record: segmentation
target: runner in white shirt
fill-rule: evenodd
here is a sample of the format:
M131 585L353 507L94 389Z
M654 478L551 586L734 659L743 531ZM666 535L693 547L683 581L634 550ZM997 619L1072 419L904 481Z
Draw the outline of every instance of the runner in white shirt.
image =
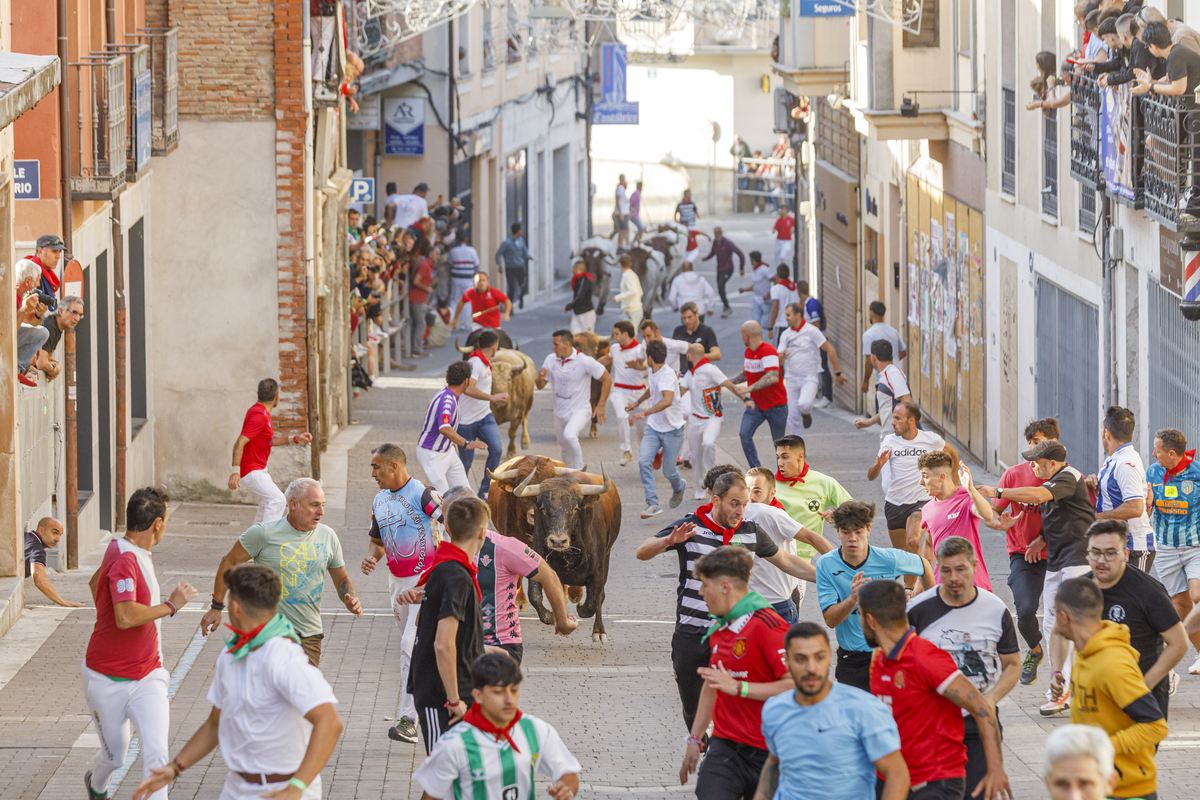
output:
M647 361L650 371L647 382L647 389L626 408L631 411L638 404L649 401L649 407L630 416L631 421L647 418L647 426L644 432L639 453L640 475L646 498L646 509L640 514L643 519L658 515L663 511L658 504L654 473L654 462L657 451L662 450L662 470L671 485L673 493L669 504L672 509L681 503L686 483L678 474L677 458L684 440L684 416L681 405L678 376L672 367L666 366L668 355L665 345L659 341L651 341L646 344Z
M1102 426L1103 446L1107 454L1098 476L1089 476L1087 482L1096 494L1095 510L1097 519L1124 519L1128 527L1127 545L1131 552L1129 562L1145 572L1151 572L1156 552L1154 532L1146 508L1147 485L1146 470L1140 455L1131 444L1135 426L1134 414L1127 409L1115 406L1107 409Z
M788 324L780 336L777 351L784 360L784 383L788 398L787 434L797 435L801 433L801 423L806 430L812 423L811 414L814 402L821 385L822 368L821 363L821 351L825 351L833 372L839 374L837 382L846 382L840 375L840 367L836 352L817 326L805 321L802 304L796 302L785 307L785 317Z
M213 705L209 716L170 764L153 770L133 793L134 800L143 800L173 782L180 773L201 760L219 745L228 771L220 800L256 800L295 788L303 800L318 800L321 796L321 773L336 745L344 726L336 710L337 700L321 672L309 662L288 619L276 612L282 588L278 575L268 567L245 563L227 572L229 626L235 631L218 657L207 699Z
M888 435L887 424L891 412L899 403L912 400L911 391L905 373L892 362L893 352L891 342L881 339L872 343L871 359L878 376L876 387L876 413L868 418L859 418L854 421L856 428L863 429L877 424L881 426L880 436L881 440Z
M601 364L612 367L613 383L610 399L614 412L622 456L621 465L632 462L632 449L628 405L645 391L645 345L637 342L634 326L630 320L621 320L614 324L612 332L612 342L608 354L600 359ZM637 425L639 440L645 426L644 421L639 421ZM634 410L641 410L636 405Z
M867 471L868 480L873 481L880 476L885 499L884 513L893 548L915 552L915 546L920 530L920 509L930 498L923 486L917 460L927 452L942 450L950 454L953 460L951 475L958 475L958 452L936 433L919 429L921 411L914 403L906 401L898 404L892 412L891 423L892 433L883 437L877 459ZM908 545L909 531L912 535L913 545Z
M761 261L761 251L750 251L749 256L753 265L751 286L739 288L739 294L752 291L752 318L760 323L760 327L765 330L769 329L771 305L771 290L775 273L769 265Z
M469 442L478 439L487 444L487 455L484 473L479 484L479 496L486 500L490 485L489 473L496 470L500 462L502 447L499 427L491 410L491 402L503 403L510 399L507 392L492 395L492 372L490 359L494 357L499 345L498 333L493 330L481 330L476 347L466 362L471 367L471 376L459 402L459 419L457 430L462 437ZM460 446L458 453L465 473L469 476L476 451Z
M683 403L684 416L688 419L687 436L694 461L694 475L702 477L714 466L717 440L721 430L723 415L721 391L724 387L740 398L737 388L720 369L707 360L703 344L697 342L688 346L687 358L693 366L680 380L681 393L685 395ZM696 481L695 500L705 500L707 493L700 481Z
M581 470L584 465L579 437L592 419L591 397L591 379L601 380L601 392L595 414L598 424L606 423L605 406L613 384L612 378L602 364L593 358L578 352L573 345L573 336L568 330L560 329L553 333L551 354L546 357L537 377L536 386L539 390L551 384L554 395L554 414L556 434L564 464L573 469Z
M656 322L652 320L642 320L639 329L643 337L643 343L647 344L652 341L660 341L667 348L668 357L685 357L689 346L688 342L663 336ZM667 363L675 363L670 361Z
M779 264L776 269L777 280L770 290L768 303L770 307L768 313L770 325L771 341L777 341L777 336L787 324L785 313L785 309L792 304L800 302L800 296L794 283L789 278L790 270L787 264Z

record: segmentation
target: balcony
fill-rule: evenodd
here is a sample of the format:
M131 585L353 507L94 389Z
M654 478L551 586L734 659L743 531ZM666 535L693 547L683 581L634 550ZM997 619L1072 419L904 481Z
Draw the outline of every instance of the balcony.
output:
M149 28L139 29L138 40L149 47L149 66L151 75L150 92L150 151L153 156L159 157L169 155L179 144L178 119L178 88L179 78L178 55L178 28Z
M97 53L80 62L69 64L67 90L77 124L70 161L70 186L74 199L107 201L115 199L126 185L127 161L127 58L122 55Z
M1103 174L1100 160L1101 122L1101 99L1104 91L1090 74L1072 75L1071 82L1071 101L1072 105L1070 173L1072 177L1093 191L1103 187Z
M1200 132L1200 109L1193 98L1149 95L1142 97L1141 108L1145 134L1149 141L1146 147L1143 172L1145 213L1174 232L1200 232L1200 186L1196 186L1200 165L1200 146L1196 143Z
M143 178L149 170L151 154L152 77L150 67L150 47L144 44L107 45L106 53L123 55L127 68L125 84L128 88L127 107L129 111L127 120L126 183L133 183Z

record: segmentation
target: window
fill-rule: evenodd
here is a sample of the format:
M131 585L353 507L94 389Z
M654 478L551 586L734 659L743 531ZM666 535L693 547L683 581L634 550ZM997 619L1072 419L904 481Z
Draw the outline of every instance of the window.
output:
M1003 99L1003 131L1001 191L1014 196L1016 192L1016 109L1015 90L1005 86L1002 91Z
M470 41L471 13L469 9L455 19L455 36L457 52L457 76L465 76L471 74L471 50Z
M1090 234L1094 232L1097 224L1097 192L1086 185L1080 184L1079 230Z
M974 49L971 21L971 16L975 0L958 0L957 7L957 26L958 30L956 48L961 55L970 55Z
M878 261L878 233L872 229L864 226L864 266L865 270L878 278L879 274Z
M146 316L149 309L146 294L144 219L139 219L129 228L128 241L129 267L128 324L130 395L131 399L130 412L133 423L132 439L145 423L148 417L147 386Z
M1058 151L1057 108L1044 113L1043 132L1043 180L1041 208L1043 213L1053 217L1058 217Z
M938 0L921 0L922 7L919 28L918 32L914 34L906 30L903 35L903 48L935 48L939 46L939 5Z
M483 6L481 31L482 47L482 64L481 71L486 72L495 68L495 55L494 51L495 35L492 4L488 3Z

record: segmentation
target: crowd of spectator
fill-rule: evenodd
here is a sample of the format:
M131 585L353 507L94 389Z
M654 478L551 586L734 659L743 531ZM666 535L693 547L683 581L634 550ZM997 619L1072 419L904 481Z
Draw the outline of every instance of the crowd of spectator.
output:
M62 372L62 363L54 356L64 331L73 330L83 317L83 301L77 296L60 297L61 279L56 271L66 247L60 237L49 233L38 238L34 254L17 262L15 273L17 310L16 321L18 368L18 380L22 386L36 388L42 376L47 381L55 379Z

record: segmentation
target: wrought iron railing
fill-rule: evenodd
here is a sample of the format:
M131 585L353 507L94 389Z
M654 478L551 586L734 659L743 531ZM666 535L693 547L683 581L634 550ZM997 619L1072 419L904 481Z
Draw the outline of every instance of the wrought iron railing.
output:
M149 28L139 30L137 39L150 47L151 93L151 155L156 156L167 156L178 146L178 92L179 78L178 55L178 28Z
M1093 192L1104 184L1100 156L1101 112L1102 89L1089 73L1073 75L1070 84L1072 105L1070 175Z
M1043 213L1049 216L1057 218L1059 206L1058 197L1058 131L1057 108L1043 112L1043 185L1041 193L1041 208Z
M149 169L152 152L152 96L153 84L150 63L150 47L145 44L111 45L106 45L106 53L123 55L126 60L127 113L126 182L131 183L143 178Z
M69 77L76 123L75 152L71 154L70 184L73 198L83 200L110 200L117 197L126 184L127 158L127 111L126 56L99 53L80 62L69 64Z
M1089 234L1094 233L1098 219L1098 213L1097 190L1082 183L1080 187L1080 201L1078 222L1080 230Z
M1144 166L1145 213L1173 231L1195 232L1200 230L1200 183L1197 179L1200 167L1200 109L1193 98L1146 94L1142 102L1142 115L1147 143Z
M1016 109L1015 90L1006 87L1002 89L1003 99L1003 111L1002 132L1003 136L1001 186L1002 191L1010 195L1016 195Z

